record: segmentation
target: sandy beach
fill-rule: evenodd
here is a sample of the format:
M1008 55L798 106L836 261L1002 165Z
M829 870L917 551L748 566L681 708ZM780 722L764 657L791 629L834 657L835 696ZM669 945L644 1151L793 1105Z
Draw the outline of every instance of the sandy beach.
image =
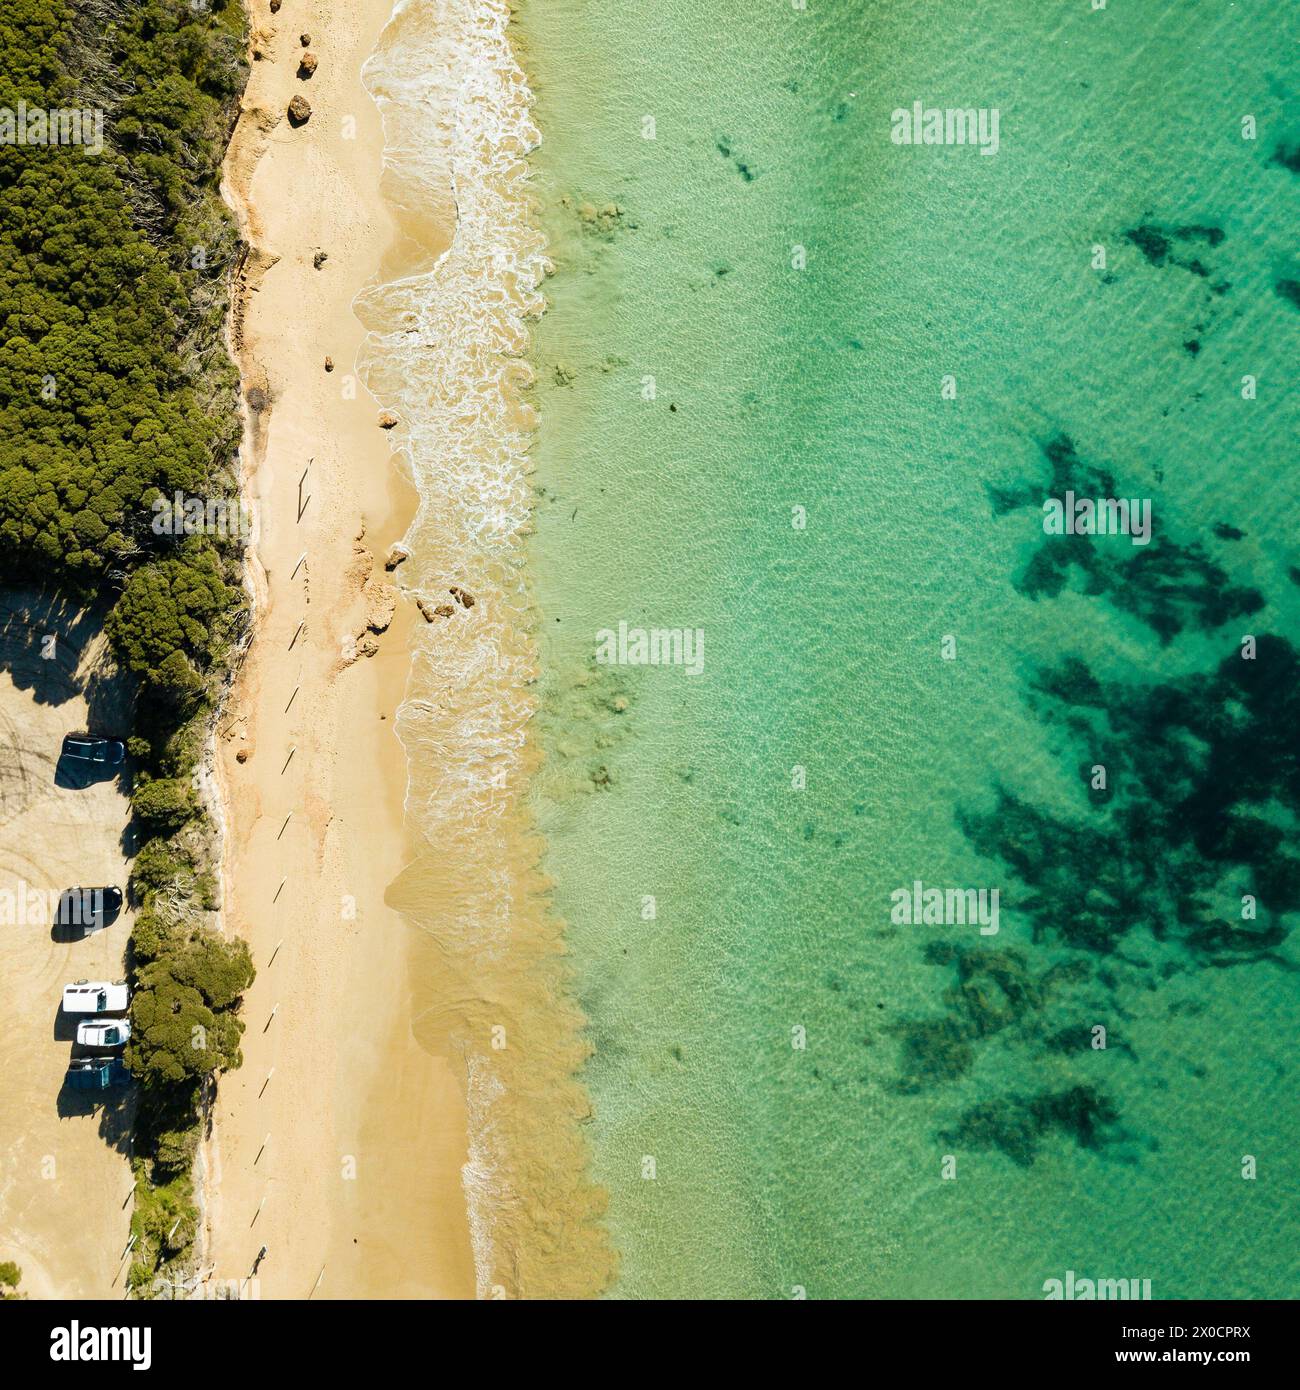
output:
M202 1260L209 1287L250 1276L262 1246L267 1250L245 1295L273 1298L470 1297L475 1282L460 1171L467 1155L463 1089L445 1060L421 1048L412 1031L409 928L384 903L384 892L410 855L402 815L406 770L393 722L408 677L410 623L423 621L392 584L383 562L415 510L413 490L400 478L376 402L352 374L364 332L351 307L357 292L381 275L397 234L380 195L383 141L380 119L359 75L390 14L391 0L288 1L272 16L266 0L252 0L252 72L225 168L224 189L251 249L240 276L231 333L248 406L244 453L247 495L257 513L258 534L249 570L256 608L255 636L217 730L217 780L224 814L226 930L247 936L259 974L245 1001L244 1067L221 1078L213 1134L200 1155L206 1206ZM299 94L311 103L311 119L295 128L285 110ZM309 80L299 74L304 51L318 60Z

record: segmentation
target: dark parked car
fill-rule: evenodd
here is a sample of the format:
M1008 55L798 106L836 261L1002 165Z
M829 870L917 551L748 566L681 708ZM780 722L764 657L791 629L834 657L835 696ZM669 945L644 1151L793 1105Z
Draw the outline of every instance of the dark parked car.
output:
M121 1060L115 1057L76 1059L69 1064L66 1080L71 1089L97 1091L128 1084L130 1080L130 1073Z
M121 740L87 735L69 735L64 738L62 755L71 760L116 767L124 761L126 753L125 745Z
M75 888L64 890L60 896L55 925L61 927L79 927L89 933L105 928L118 918L123 899L123 890L114 886L92 888Z

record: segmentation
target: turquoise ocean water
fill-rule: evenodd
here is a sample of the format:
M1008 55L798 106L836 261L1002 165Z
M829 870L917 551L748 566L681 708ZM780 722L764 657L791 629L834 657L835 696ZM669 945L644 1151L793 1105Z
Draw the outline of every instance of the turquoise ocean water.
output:
M1051 1277L1150 1278L1155 1298L1294 1295L1299 1118L1292 1056L1300 1018L1294 948L1296 769L1293 642L1299 640L1295 366L1300 338L1299 180L1295 6L934 2L533 0L517 25L543 138L534 178L555 271L537 333L536 531L528 550L540 634L542 767L532 795L590 1036L595 1177L606 1186L622 1296L1038 1296ZM1045 538L1039 504L1063 489L1151 500L1154 540ZM892 923L890 892L914 882L1000 890L1000 931ZM999 152L890 143L890 112L914 103L999 110ZM704 669L597 665L597 633L619 625L702 630Z

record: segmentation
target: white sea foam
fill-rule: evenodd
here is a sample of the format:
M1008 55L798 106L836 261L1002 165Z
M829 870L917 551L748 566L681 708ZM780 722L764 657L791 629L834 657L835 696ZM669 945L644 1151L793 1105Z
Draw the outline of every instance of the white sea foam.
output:
M400 581L431 604L453 604L455 616L419 626L407 699L398 710L397 729L408 755L407 816L455 865L455 891L426 928L474 974L505 949L519 886L511 865L511 815L524 779L533 659L526 635L527 597L520 550L532 498L526 479L529 421L516 393L526 379L527 318L543 307L538 287L548 267L542 235L531 225L526 156L541 138L530 117L531 94L508 38L506 0L399 0L378 51L365 66L364 80L382 112L385 135L385 193L416 225L453 224L451 242L431 263L359 297L356 308L369 332L359 365L370 391L402 421L395 435L419 498ZM470 1123L469 1158L462 1171L480 1296L489 1294L495 1269L494 1222L509 1189L496 1104L504 1089L479 1031L475 1046L464 1037ZM468 609L449 596L454 584L474 595Z
M494 1265L493 1219L506 1195L499 1174L498 1154L500 1141L493 1113L494 1104L504 1092L502 1084L493 1074L489 1063L481 1055L471 1054L467 1060L468 1156L462 1170L462 1180L466 1196L471 1245L475 1264L477 1295L481 1300L492 1296L491 1272Z

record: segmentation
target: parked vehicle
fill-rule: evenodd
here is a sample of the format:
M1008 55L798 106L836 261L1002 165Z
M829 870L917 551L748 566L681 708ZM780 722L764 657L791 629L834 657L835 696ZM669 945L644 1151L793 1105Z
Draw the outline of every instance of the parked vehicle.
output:
M76 1090L99 1091L130 1083L130 1073L120 1058L114 1057L76 1059L70 1063L66 1075L66 1080L69 1087Z
M101 1048L114 1048L124 1045L131 1037L131 1026L128 1019L85 1020L77 1026L76 1041L79 1045Z
M64 890L60 897L54 925L62 927L82 927L86 933L98 931L111 924L117 917L123 901L122 889L114 886L95 888L75 888Z
M70 760L113 766L121 764L125 760L126 750L124 742L117 739L86 735L67 735L63 741L62 755Z
M83 980L65 985L62 998L62 1006L65 1013L74 1014L107 1014L124 1013L129 1006L130 992L126 982L91 982Z

